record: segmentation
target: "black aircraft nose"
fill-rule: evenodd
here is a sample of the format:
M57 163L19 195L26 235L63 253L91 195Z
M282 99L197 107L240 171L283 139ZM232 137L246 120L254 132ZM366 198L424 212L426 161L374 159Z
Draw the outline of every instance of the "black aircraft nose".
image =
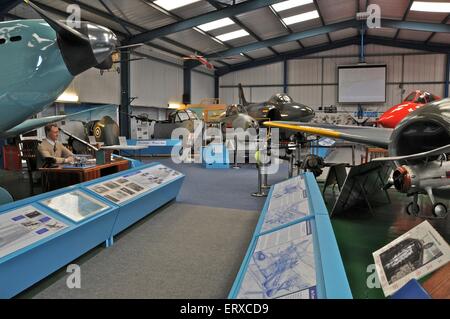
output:
M291 104L287 109L287 114L288 116L283 118L283 120L291 121L295 121L308 122L315 116L315 113L313 109L308 106L295 104Z

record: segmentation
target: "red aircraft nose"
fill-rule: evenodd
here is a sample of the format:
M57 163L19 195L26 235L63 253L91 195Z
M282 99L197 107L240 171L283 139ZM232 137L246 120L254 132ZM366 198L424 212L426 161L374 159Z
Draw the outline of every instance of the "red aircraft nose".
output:
M394 116L390 114L386 115L383 115L379 118L377 122L378 126L380 126L386 128L394 128L397 124L399 120L399 119Z

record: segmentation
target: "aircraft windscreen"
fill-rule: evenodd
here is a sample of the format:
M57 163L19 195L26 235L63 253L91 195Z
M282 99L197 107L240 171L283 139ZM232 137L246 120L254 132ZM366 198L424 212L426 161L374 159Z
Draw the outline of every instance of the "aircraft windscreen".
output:
M411 93L406 97L404 101L406 102L410 102L414 101L415 95L416 97L416 92L412 92L414 93Z
M269 101L273 103L292 103L293 101L291 97L286 94L276 94L271 97Z

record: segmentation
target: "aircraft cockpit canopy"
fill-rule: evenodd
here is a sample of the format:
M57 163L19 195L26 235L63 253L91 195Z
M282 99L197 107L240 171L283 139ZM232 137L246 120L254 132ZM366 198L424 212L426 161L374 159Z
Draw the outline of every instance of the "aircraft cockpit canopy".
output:
M169 122L174 123L186 121L191 120L198 120L198 118L196 114L190 110L177 110L177 111L170 113L168 117L169 117Z
M284 93L279 93L274 95L269 99L269 101L267 102L274 104L280 104L289 103L293 103L293 99L288 95Z
M232 104L234 105L229 105L226 110L226 115L227 117L236 115L242 113L247 113L246 109L241 105Z

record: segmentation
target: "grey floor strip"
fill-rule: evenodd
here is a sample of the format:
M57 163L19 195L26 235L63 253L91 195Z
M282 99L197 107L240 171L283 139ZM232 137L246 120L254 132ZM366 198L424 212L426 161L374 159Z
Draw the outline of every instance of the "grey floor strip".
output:
M69 274L63 269L31 288L18 297L33 298L226 298L235 278L248 246L260 212L192 205L173 202L162 208L156 213L146 218L118 236L113 247L109 248L98 247L76 261L81 266L81 289L68 289L66 283Z

